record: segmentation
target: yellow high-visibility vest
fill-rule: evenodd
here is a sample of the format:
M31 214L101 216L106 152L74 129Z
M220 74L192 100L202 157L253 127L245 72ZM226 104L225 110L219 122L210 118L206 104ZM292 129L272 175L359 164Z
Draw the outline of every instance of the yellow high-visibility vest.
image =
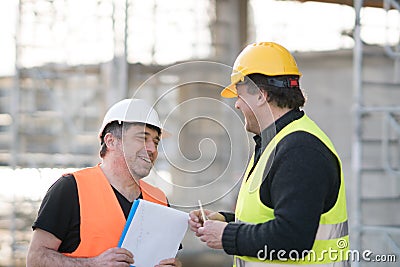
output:
M340 188L337 200L334 206L328 211L322 214L320 218L318 231L312 249L304 254L295 253L291 255L286 253L283 258L283 254L275 254L280 260L272 260L271 256L272 251L267 251L267 246L264 251L260 251L258 257L240 256L234 256L234 266L238 267L275 266L290 266L297 265L344 267L351 266L348 260L349 242L347 211L346 207L345 186L341 163L338 155L332 143L326 135L309 117L305 115L301 118L292 122L282 129L271 141L267 146L250 176L248 177L254 162L254 154L250 161L245 174L239 193L235 212L236 220L242 222L253 224L263 223L275 219L274 210L264 205L260 199L260 189L263 179L264 170L268 160L272 156L276 146L283 138L291 133L298 131L304 131L314 135L324 143L337 158L340 166L341 174ZM300 258L296 259L298 254Z

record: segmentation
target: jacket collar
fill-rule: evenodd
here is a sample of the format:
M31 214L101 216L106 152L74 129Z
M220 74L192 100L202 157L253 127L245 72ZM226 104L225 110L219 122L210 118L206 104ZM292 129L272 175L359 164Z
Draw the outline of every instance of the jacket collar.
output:
M262 131L260 135L255 135L253 138L256 144L256 148L261 146L261 151L263 151L275 135L280 131L286 126L292 122L299 119L304 116L305 112L297 108L293 109L285 114L273 123L263 130Z

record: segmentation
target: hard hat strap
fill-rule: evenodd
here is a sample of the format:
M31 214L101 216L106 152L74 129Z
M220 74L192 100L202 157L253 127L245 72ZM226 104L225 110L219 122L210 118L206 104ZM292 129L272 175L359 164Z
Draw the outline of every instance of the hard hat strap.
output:
M269 85L282 88L292 88L299 87L299 82L298 78L281 78L279 79L270 77L266 79L268 84Z

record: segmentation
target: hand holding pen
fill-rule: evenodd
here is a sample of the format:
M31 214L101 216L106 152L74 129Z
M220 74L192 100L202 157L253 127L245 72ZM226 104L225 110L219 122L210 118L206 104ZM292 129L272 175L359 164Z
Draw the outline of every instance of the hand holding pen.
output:
M198 231L199 228L203 226L203 225L206 220L210 220L225 221L225 219L223 215L217 212L211 210L205 209L204 210L200 200L199 201L199 209L191 211L189 214L190 217L189 222L189 226L192 231L196 233L197 236L199 236Z
M205 242L209 247L217 249L222 249L222 235L223 231L227 224L225 221L225 217L220 213L209 210L203 209L200 199L199 202L199 210L194 210L189 213L189 227L201 241Z

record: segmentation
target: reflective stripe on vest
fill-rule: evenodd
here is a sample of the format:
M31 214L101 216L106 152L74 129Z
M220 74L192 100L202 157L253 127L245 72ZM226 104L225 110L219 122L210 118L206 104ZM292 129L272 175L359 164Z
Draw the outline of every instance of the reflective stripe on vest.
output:
M315 239L318 240L325 240L336 239L344 237L348 235L348 223L346 220L345 222L334 224L321 224L319 225Z
M241 266L288 266L299 265L308 266L338 266L342 267L349 266L348 257L349 241L345 189L345 185L343 177L341 162L330 140L314 122L305 115L301 118L292 122L285 127L272 139L263 152L258 162L249 176L254 160L254 155L250 161L244 177L248 177L247 179L243 179L237 201L235 214L238 221L254 224L266 222L275 219L274 210L264 205L260 199L260 188L268 160L274 153L277 144L286 136L297 131L304 131L310 133L322 141L331 151L336 157L340 165L341 179L338 197L334 206L328 211L321 215L315 241L309 254L302 258L290 260L290 255L286 255L281 261L277 260L270 260L277 257L276 251L274 257L268 257L260 259L255 257L241 256L235 256L235 262L241 263ZM329 259L328 250L333 250L337 251L337 256Z
M349 234L348 229L348 222L346 221L341 223L335 224L320 224L317 231L315 239L318 240L323 240L338 239L346 236ZM244 221L236 220L236 222L246 223Z
M109 182L105 176L99 165L81 170L73 173L77 184L80 210L80 243L75 251L71 253L66 253L63 255L74 257L93 257L98 255L110 248L117 246L126 221L125 217L117 198ZM142 192L143 199L167 206L167 200L163 192L159 189L141 180L139 182Z

